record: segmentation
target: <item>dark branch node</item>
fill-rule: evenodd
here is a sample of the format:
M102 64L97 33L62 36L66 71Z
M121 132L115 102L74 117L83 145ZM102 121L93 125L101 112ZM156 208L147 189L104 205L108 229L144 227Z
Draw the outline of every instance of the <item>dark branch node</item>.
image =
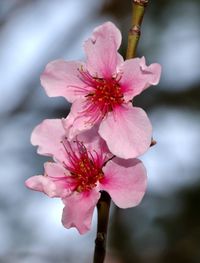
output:
M129 30L129 34L133 35L140 36L141 31L140 30L140 26L139 25L135 25Z

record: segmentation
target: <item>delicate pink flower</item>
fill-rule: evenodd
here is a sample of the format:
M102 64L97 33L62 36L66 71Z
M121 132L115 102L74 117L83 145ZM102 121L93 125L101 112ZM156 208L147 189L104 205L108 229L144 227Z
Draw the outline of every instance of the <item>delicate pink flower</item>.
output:
M55 162L46 162L44 166L46 174L33 176L26 181L26 186L37 191L43 192L50 197L60 197L65 205L63 210L62 223L67 228L76 227L81 234L85 233L90 229L93 212L96 205L100 197L100 191L104 190L108 192L115 204L121 208L126 208L136 206L141 200L146 189L146 171L142 163L136 159L123 160L112 155L109 151L105 143L97 133L95 127L89 131L77 136L75 140L70 142L66 139L64 129L61 120L57 119L53 120L45 120L34 129L31 140L33 145L39 145L38 153L49 156L52 156Z
M65 97L68 101L73 103L71 111L64 124L68 133L68 138L71 139L79 133L90 128L94 125L99 125L99 134L106 142L111 152L117 156L125 159L134 158L144 153L148 148L151 142L152 128L149 120L145 112L140 108L132 106L131 100L149 86L158 84L161 72L161 68L159 64L153 64L146 66L144 57L140 58L130 59L125 61L117 51L121 43L121 35L119 30L110 21L95 29L91 37L84 44L84 48L87 56L86 63L78 61L68 61L58 60L49 63L41 77L41 82L49 97L60 96Z

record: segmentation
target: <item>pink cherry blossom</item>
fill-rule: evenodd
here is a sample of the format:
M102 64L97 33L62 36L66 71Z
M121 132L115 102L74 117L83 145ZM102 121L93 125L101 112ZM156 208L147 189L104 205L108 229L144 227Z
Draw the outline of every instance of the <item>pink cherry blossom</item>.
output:
M117 156L125 159L134 158L144 153L150 146L152 131L151 123L143 109L136 107L132 107L132 99L150 86L158 84L160 78L161 66L156 63L146 66L144 57L131 59L124 61L118 50L121 43L121 34L117 27L111 22L107 22L95 29L92 35L84 44L84 48L86 55L86 62L57 60L49 63L41 77L41 83L49 97L61 96L65 97L69 102L73 103L70 113L64 122L67 133L69 139L73 139L76 135L85 130L90 129L93 125L98 125L98 131L100 135L106 142L110 151Z
M121 208L126 208L138 205L144 195L146 188L146 171L142 163L137 159L124 160L114 156L110 153L104 140L98 135L96 125L90 130L77 136L75 140L71 141L67 140L63 126L62 121L58 119L52 120L45 120L34 129L31 139L33 145L37 145L39 154L53 157L54 162L46 162L44 166L45 171L44 175L36 175L26 180L26 186L31 189L38 191L43 192L50 197L57 197L61 198L64 204L62 219L63 225L67 228L75 227L82 234L86 233L91 227L92 216L96 205L100 197L102 191L108 192L115 204Z

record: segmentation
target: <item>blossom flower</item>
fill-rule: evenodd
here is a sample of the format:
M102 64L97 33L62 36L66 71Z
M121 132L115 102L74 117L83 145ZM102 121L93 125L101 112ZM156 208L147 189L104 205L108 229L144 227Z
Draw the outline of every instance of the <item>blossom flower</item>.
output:
M81 132L90 128L95 125L99 125L98 132L101 137L105 140L110 151L115 155L125 159L137 157L145 152L149 148L151 140L152 132L151 124L145 112L141 108L132 106L131 100L151 85L156 85L159 81L161 70L160 65L156 63L146 66L144 57L131 59L124 61L118 50L121 43L121 34L117 27L111 22L107 22L95 29L91 37L84 43L84 47L87 59L86 62L57 60L49 63L41 77L41 83L49 97L62 96L72 103L71 112L64 121L64 125L67 131L68 139L72 139Z
M98 135L96 126L89 130L77 136L75 140L69 142L65 136L65 131L62 124L62 121L58 119L53 120L45 120L34 129L31 139L33 145L37 145L39 154L50 156L54 159L54 162L45 162L44 167L45 171L44 175L38 175L28 178L25 183L28 188L45 193L50 197L57 197L61 198L64 204L62 219L63 225L67 228L76 227L81 234L85 233L90 229L93 212L96 205L101 195L101 191L107 191L116 205L121 208L126 208L136 206L141 200L146 189L146 171L142 163L137 159L133 159L125 160L115 157L110 153L104 140Z

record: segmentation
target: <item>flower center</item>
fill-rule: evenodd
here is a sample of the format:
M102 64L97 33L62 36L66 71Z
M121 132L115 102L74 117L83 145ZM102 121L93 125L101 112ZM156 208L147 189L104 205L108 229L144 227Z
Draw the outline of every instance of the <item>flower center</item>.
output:
M66 163L64 163L65 168L71 173L71 177L73 185L73 190L76 191L81 192L88 191L95 187L96 187L98 181L102 179L104 175L102 170L103 158L95 152L94 151L95 155L92 155L90 151L88 151L82 142L76 140L75 142L74 140L74 147L67 141L62 141L63 144L67 153L67 159L68 159Z
M79 70L80 75L80 79L87 85L85 90L88 90L88 94L84 97L86 97L86 106L84 111L83 114L87 114L91 116L92 114L91 121L95 121L101 119L109 112L113 111L116 107L121 105L124 101L122 87L121 89L120 83L121 75L118 75L109 79L105 79L91 76L89 72L82 69Z
M122 91L118 81L114 78L106 80L105 79L101 79L95 78L97 79L94 79L95 86L94 87L94 91L88 94L87 97L89 101L95 104L99 108L103 115L104 115L109 112L114 110L115 107L120 105L122 104L124 100Z

